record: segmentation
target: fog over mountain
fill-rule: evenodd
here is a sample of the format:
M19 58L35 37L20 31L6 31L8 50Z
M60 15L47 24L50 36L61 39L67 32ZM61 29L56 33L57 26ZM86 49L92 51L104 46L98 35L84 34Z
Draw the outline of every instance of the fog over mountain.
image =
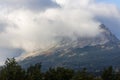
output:
M0 50L0 55L5 56L7 55L4 54L8 54L9 56L6 56L8 57L23 57L31 55L29 52L34 51L40 49L41 51L44 50L48 49L55 46L56 45L64 38L68 38L72 41L75 41L78 37L81 38L91 38L99 36L105 31L99 27L101 24L105 24L119 39L120 37L120 32L119 34L120 26L120 13L119 9L116 5L112 4L102 3L104 2L99 2L95 0L19 0L21 1L15 0L1 0L0 3L0 7L1 11L0 14L0 49L4 48L4 50ZM0 57L1 65L3 60L4 61L6 57L3 57ZM13 54L10 53L13 52Z
M72 39L68 37L65 37L61 39L59 37L59 42L54 46L44 50L36 50L32 52L29 52L27 56L23 55L20 59L19 64L21 64L23 68L26 68L30 66L31 65L35 65L33 64L42 62L42 70L45 71L49 69L49 67L54 67L52 68L59 67L71 68L75 70L79 70L83 68L87 68L89 72L90 71L94 71L92 72L98 71L102 70L101 69L112 65L115 69L119 69L120 65L118 62L120 61L119 57L120 55L120 40L113 34L112 33L104 24L102 24L99 26L102 30L102 32L99 36L93 37L83 37L85 38L78 37L74 40L70 40Z

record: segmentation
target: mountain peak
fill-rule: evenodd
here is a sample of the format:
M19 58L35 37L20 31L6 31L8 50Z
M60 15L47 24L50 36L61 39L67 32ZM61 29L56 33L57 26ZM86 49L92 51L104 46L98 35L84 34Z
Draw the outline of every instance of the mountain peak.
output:
M103 29L107 29L108 31L108 29L104 24L100 24L100 27Z
M114 45L118 45L119 41L120 42L118 38L108 29L110 28L108 28L103 24L102 24L99 26L102 31L101 32L98 36L93 37L89 37L85 38L87 37L84 38L78 37L77 40L72 42L72 45L82 48L86 46L90 46L103 45L110 44ZM70 44L69 46L71 46Z
M87 46L101 46L99 45L108 47L115 46L119 46L119 42L120 42L118 38L113 34L112 33L104 24L102 24L99 26L102 31L101 30L101 34L95 37L90 37L86 38L88 37L80 38L82 37L76 37L78 38L74 40L70 40L72 39L68 37L56 38L60 40L59 41L55 46L56 47L52 47L55 45L51 45L49 49L34 51L34 55L37 56L42 54L46 54L47 56L48 52L50 54L54 53L55 50L59 50L73 48L83 48ZM29 57L31 56L29 55L28 55Z
M70 39L65 37L66 38L61 38L63 39L59 41L61 41L60 44L58 42L59 47L57 47L51 48L46 51L40 52L42 51L37 51L37 54L41 54L42 52L42 55L38 55L30 58L27 58L20 62L20 64L24 67L29 66L29 65L37 63L42 62L43 68L43 70L47 70L50 67L66 67L76 69L76 70L82 68L86 67L87 68L91 70L92 69L97 69L99 67L100 69L102 65L104 67L112 65L114 63L116 64L114 65L120 66L118 63L119 60L120 62L119 55L120 57L119 51L120 53L119 42L120 42L114 34L103 24L102 24L98 27L100 27L102 31L100 35L95 37L83 38L77 37L79 38L74 41L70 41Z
M101 23L100 28L104 31L101 33L103 37L107 39L109 43L119 43L120 42L118 38L108 29L110 28L107 28L103 23L102 25Z

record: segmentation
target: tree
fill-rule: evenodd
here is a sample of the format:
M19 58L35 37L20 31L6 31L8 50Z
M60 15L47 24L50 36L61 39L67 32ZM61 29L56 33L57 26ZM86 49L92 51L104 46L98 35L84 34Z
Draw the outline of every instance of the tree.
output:
M81 71L76 72L76 73L71 80L95 80L94 77L94 76L88 74L86 68L85 68Z
M24 80L25 74L25 72L21 67L15 60L14 58L10 58L12 59L7 59L4 66L3 66L1 71L0 72L0 80Z
M74 75L74 71L70 69L66 69L61 67L59 67L54 69L50 68L45 74L45 80L70 80L73 76Z
M33 66L30 66L27 70L26 78L28 78L25 80L42 80L41 65L41 63L38 63Z
M102 76L101 76L103 80L115 80L115 79L114 71L111 65L109 68L103 70Z

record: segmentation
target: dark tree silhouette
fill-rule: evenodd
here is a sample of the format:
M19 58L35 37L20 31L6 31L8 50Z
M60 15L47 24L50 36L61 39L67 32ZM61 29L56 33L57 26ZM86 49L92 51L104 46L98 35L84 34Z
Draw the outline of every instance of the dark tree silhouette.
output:
M7 59L4 66L0 69L0 80L120 80L120 72L115 72L113 68L111 67L109 67L103 70L101 75L100 73L99 76L95 76L92 74L87 72L87 69L84 68L82 71L75 71L71 69L67 69L62 67L53 68L49 68L49 70L43 73L41 71L41 63L38 63L27 68L26 70L22 69L20 65L16 62L14 58L10 58L12 59Z
M25 74L25 71L22 69L20 65L18 65L18 64L15 60L14 58L10 59L7 59L4 66L3 66L1 71L0 72L0 80L24 80L25 79L25 75L24 77Z
M27 73L26 71L27 75L26 76L27 80L42 80L41 65L41 63L38 63L33 66L31 66L27 69Z
M69 80L73 77L74 73L74 71L70 69L67 69L59 67L54 69L50 68L45 74L45 80Z

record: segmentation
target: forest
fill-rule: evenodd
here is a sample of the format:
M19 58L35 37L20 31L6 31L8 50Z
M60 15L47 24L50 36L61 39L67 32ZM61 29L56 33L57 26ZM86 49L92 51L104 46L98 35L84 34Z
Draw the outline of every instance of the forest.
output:
M117 73L112 67L113 66L111 66L107 68L103 69L99 75L96 75L87 71L87 69L85 68L80 71L76 71L71 69L67 69L62 67L52 68L48 68L50 69L45 72L42 72L41 67L42 67L41 63L38 63L34 65L32 65L26 69L24 69L21 67L22 66L18 64L14 58L10 58L11 59L7 59L5 62L4 67L3 65L0 69L0 80L120 80L120 74L119 70Z

